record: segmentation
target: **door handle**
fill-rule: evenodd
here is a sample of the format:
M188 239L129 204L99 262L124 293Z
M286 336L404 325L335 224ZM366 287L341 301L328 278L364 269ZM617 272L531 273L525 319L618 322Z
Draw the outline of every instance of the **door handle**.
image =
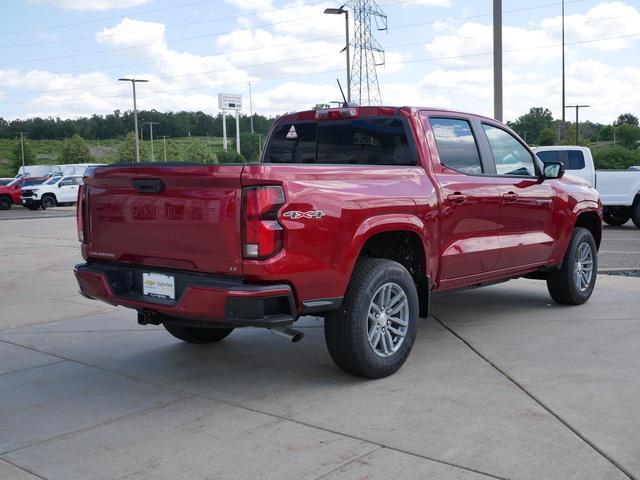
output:
M516 193L512 192L509 192L503 195L504 202L516 202L519 197Z
M467 196L458 192L454 192L456 193L450 194L446 197L451 203L456 204L462 204L466 202L467 200Z

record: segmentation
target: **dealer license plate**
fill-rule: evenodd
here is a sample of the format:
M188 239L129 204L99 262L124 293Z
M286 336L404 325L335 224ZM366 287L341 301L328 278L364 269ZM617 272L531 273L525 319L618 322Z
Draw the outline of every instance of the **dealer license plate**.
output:
M171 299L175 299L175 280L174 276L162 274L143 272L143 294L146 295L158 298Z

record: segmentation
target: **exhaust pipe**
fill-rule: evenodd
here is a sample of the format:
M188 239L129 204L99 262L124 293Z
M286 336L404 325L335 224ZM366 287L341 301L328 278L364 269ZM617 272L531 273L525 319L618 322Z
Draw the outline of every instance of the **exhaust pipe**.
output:
M283 327L274 327L270 328L270 331L275 334L283 337L289 339L293 343L300 341L304 336L304 332L285 326Z

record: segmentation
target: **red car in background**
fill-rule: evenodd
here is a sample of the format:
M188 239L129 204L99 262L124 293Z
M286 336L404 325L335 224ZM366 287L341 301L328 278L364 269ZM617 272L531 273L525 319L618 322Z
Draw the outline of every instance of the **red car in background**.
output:
M38 185L46 181L49 177L23 177L16 179L8 184L0 187L0 210L9 210L13 204L22 204L21 195L21 188L27 186Z

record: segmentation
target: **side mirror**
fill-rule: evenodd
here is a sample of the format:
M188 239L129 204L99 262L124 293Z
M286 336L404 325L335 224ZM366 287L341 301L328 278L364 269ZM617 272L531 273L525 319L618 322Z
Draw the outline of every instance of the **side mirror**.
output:
M60 183L58 184L58 188L60 188L64 185L61 183Z
M564 167L561 162L545 162L543 169L543 179L557 179L562 178L565 172Z

